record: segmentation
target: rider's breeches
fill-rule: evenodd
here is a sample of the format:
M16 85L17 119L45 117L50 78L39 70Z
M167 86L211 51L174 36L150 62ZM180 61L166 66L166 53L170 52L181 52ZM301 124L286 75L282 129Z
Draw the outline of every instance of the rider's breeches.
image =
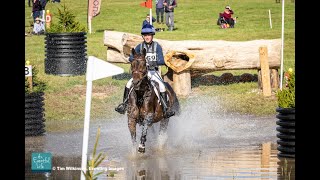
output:
M148 71L147 75L150 80L154 80L154 81L158 82L159 86L160 92L165 92L166 90L165 85L163 83L162 79L159 75L157 71ZM127 82L126 87L129 88L130 88L132 84L133 78L132 78Z

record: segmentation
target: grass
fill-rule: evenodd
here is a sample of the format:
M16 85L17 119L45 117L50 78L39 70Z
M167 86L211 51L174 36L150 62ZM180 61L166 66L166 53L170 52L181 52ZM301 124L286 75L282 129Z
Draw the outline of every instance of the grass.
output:
M281 3L269 0L249 0L235 1L203 0L199 1L185 0L180 0L175 12L175 23L176 31L165 31L156 34L154 38L170 40L215 40L244 41L260 39L272 39L281 38ZM29 60L32 65L37 67L39 71L38 77L48 83L48 88L45 93L45 98L46 119L48 123L53 125L55 121L83 121L86 85L85 76L63 77L44 74L45 45L44 36L34 36L25 37L25 61ZM110 0L102 1L100 14L92 19L92 34L87 33L87 54L105 60L107 49L103 43L103 30L112 30L140 34L141 24L150 9L139 7L141 0ZM274 96L268 98L264 97L258 87L257 82L247 83L209 86L204 84L192 89L200 95L218 95L221 103L227 111L236 111L242 113L260 115L270 115L275 114L276 100ZM119 78L111 77L93 81L92 119L105 118L119 116L113 109L122 101L123 89L129 77ZM285 8L284 61L284 71L291 67L295 69L295 4L290 1L286 1ZM48 3L46 7L52 15L52 21L56 21L55 16L59 7L64 4L76 15L76 19L86 26L87 20L87 0L65 0L60 3ZM238 17L237 23L233 29L219 29L216 23L219 14L228 3ZM26 32L30 31L31 9L25 0L25 28ZM235 70L230 72L235 75L245 73L257 74L256 70ZM129 72L129 64L116 64L125 69L125 72ZM47 126L47 131L57 131L59 127ZM269 26L269 9L271 10L272 24L272 30ZM211 73L218 76L227 71L219 71ZM165 25L155 25L155 27L165 27ZM152 13L155 15L155 8Z
M285 158L283 167L281 167L281 174L284 178L284 180L289 180L291 179L292 167L291 165L289 169L288 166L288 162L286 158Z

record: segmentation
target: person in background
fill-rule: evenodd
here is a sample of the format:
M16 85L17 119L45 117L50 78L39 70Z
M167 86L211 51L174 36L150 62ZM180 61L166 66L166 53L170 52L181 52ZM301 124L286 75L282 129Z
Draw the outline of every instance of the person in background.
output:
M163 4L165 8L166 24L168 28L169 31L173 31L174 27L174 8L178 7L177 6L177 0L164 0L164 3Z
M32 33L37 35L44 34L45 30L44 24L40 18L38 16L35 20L34 26L33 27L33 31Z
M146 24L150 24L150 16L151 15L147 14L146 19L143 21L142 26L142 27L146 25ZM152 22L155 22L156 20L153 16L152 18Z
M224 12L222 13L220 13L220 17L223 17L224 19L227 23L228 25L229 23L230 28L233 28L235 23L235 21L236 19L231 16L234 14L234 11L230 9L232 8L230 6L226 6Z
M42 10L44 9L41 4L41 1L39 0L33 0L32 3L33 1L32 6L32 13L34 21L35 22L37 17L41 17L42 15Z
M156 5L156 15L157 23L161 23L162 24L164 23L163 18L164 20L164 9L163 0L157 0L155 1Z

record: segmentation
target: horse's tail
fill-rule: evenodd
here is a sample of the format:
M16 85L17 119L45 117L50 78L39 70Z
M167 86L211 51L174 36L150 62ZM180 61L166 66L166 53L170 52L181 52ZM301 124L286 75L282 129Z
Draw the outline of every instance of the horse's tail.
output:
M173 103L171 107L171 110L175 112L175 115L179 116L181 113L180 104L176 94L173 89L170 85L169 83L165 82L164 83L168 92L172 95L173 99Z

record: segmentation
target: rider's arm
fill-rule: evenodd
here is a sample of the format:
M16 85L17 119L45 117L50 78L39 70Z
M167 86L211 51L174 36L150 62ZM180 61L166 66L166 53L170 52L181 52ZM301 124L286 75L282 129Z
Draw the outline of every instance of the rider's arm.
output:
M135 49L136 53L140 53L140 44L136 46ZM129 62L132 62L133 60L133 55L134 54L130 53L129 60Z
M163 54L163 52L162 48L158 43L157 46L157 53L156 51L158 58L157 65L161 66L159 65L165 65Z
M172 4L172 8L176 8L177 6L177 0L174 0Z

